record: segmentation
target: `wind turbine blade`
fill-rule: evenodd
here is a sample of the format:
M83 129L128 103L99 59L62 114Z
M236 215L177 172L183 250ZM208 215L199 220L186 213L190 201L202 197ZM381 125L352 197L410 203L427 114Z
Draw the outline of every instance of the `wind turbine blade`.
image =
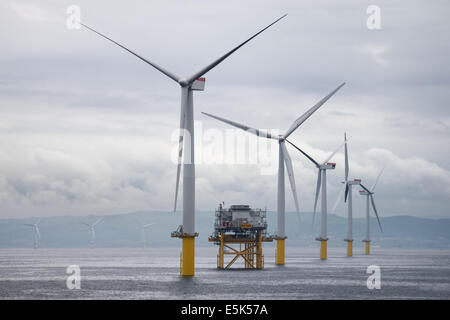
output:
M385 166L383 166L383 167L379 173L374 184L371 189L372 193L374 191L377 184L385 168Z
M285 141L286 141L299 151L305 156L318 167L320 166L319 163L318 163L310 156L305 152L295 145L288 140L286 138Z
M286 138L291 134L305 121L316 111L332 96L343 86L345 85L345 81L335 89L316 104L296 120L294 122L284 135L284 138Z
M321 173L322 173L320 169L318 171L318 177L317 181L316 190L314 206L314 212L313 216L312 225L314 225L315 220L315 216L316 212L317 204L318 199L321 186Z
M178 161L177 168L176 185L175 196L174 203L174 207L173 212L176 212L178 195L179 190L179 186L181 169L181 159L182 147L180 150L179 158L180 157Z
M252 36L234 48L230 51L213 62L196 73L187 79L187 83L189 84L193 83L196 79L202 76L215 67L223 61L228 57L247 43L254 38L273 25L288 15L286 14L285 14Z
M99 219L91 225L93 226L91 227L94 227L101 222L104 218L103 217Z
M372 193L372 192L368 190L365 186L360 183L360 185L364 190L370 194Z
M332 159L333 156L343 147L346 142L343 143L329 155L329 157L321 164L325 164ZM347 139L346 141L348 141Z
M373 197L373 196L374 195L370 194L371 203L377 219L380 229L381 232L383 232L380 221L377 211Z
M36 224L35 229L36 233L38 238L40 239L41 237L39 229L37 225Z
M296 208L296 211L299 215L299 207L296 189L294 174L293 170L292 161L284 143L285 142L281 142L281 148L283 153L289 179L292 193L293 195Z
M181 168L182 162L184 137L185 121L185 111L183 108L180 113L180 126L179 147L178 151L179 150L177 167L176 186L174 204L174 210L172 211L176 212L177 202L178 197L179 187Z
M265 137L278 140L278 137L276 137L270 134L265 132L245 125L220 117L204 112L201 113L204 114L208 116L228 124L241 129L250 133L254 134L258 136Z
M32 227L34 227L34 224L29 224L25 223L27 224L22 224L24 225Z
M348 196L349 188L347 182L345 182L345 193L344 202L346 202Z
M92 240L93 239L95 239L95 230L93 226L91 229Z
M342 197L344 190L348 191L347 190L348 187L347 184L344 184L342 188L341 188L337 198L336 199L335 203L334 204L331 212L334 213L339 203L339 201Z
M150 61L146 59L134 52L117 42L97 31L86 25L82 23L79 23L83 26L89 30L97 34L115 44L127 51L138 58L150 65L159 71L178 83L181 81L181 78L173 73Z
M348 180L349 169L348 154L347 140L346 133L344 133L345 151L345 182L349 181ZM347 190L346 193L345 200L347 197Z
M89 227L90 229L91 225L89 224L81 221L80 223Z

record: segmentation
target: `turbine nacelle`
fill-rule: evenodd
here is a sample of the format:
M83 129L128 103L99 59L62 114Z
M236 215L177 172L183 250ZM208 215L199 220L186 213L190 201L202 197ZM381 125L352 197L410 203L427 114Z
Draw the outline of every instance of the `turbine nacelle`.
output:
M196 91L204 91L205 85L205 78L203 77L199 77L201 78L198 78L191 84L190 89Z
M350 185L360 185L361 183L361 179L353 179L355 180L348 181L347 184ZM344 181L343 183L345 183Z
M321 165L320 164L319 169L324 170L331 170L335 169L336 165L336 163L326 163Z
M371 193L365 190L359 190L359 194L362 195L366 196L374 193Z

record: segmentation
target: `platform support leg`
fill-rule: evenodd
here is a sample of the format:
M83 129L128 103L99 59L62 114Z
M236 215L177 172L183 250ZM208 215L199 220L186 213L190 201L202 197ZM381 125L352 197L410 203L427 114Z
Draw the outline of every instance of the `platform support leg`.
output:
M223 234L220 234L219 237L220 240L219 251L218 268L221 269L225 268L224 267L224 243Z
M258 234L256 250L256 269L263 269L264 265L263 267L262 247L262 235L260 234Z
M327 240L321 240L320 257L321 260L326 260L327 258Z
M366 241L365 244L365 254L368 255L370 254L370 241Z
M352 241L347 241L347 256L350 257L352 256Z
M284 265L285 263L285 240L283 239L277 239L276 259L276 264L279 265Z
M195 238L193 237L187 237L182 239L182 244L181 267L181 275L184 276L194 276L195 264Z

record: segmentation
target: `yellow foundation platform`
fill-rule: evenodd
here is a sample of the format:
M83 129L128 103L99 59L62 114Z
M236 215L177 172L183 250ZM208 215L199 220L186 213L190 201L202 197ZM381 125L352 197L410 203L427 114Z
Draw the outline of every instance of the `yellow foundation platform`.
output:
M354 240L346 240L347 242L347 256L350 257L353 255L352 245L353 241Z
M285 239L277 239L276 256L276 265L284 265L285 263Z
M195 270L195 239L194 237L191 237L187 238L183 238L182 241L182 251L180 259L180 267L181 275L184 276L194 276Z
M191 234L187 234L182 232L182 226L180 225L178 229L171 233L171 237L178 238L182 239L182 251L180 254L180 274L183 276L194 276L195 270L195 239L198 235L198 233Z
M365 241L365 254L368 255L370 254L370 241Z
M264 269L264 256L262 253L262 242L272 242L274 238L264 237L264 239L260 233L255 239L251 238L242 238L219 234L219 237L209 237L209 242L216 242L219 246L219 252L217 256L217 269L229 269L239 257L243 257L245 269ZM225 255L234 255L234 257L225 265ZM239 244L239 248L233 247Z
M326 260L327 258L327 240L320 240L321 244L320 251L320 259L322 260Z

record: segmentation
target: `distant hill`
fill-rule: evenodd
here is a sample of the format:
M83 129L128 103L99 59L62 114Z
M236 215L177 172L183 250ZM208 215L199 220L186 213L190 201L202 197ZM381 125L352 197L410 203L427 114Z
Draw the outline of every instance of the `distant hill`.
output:
M176 247L181 245L179 239L170 238L170 232L176 229L182 219L181 213L157 212L136 212L107 216L96 228L96 247L137 247L141 245L141 233L137 220L147 223L156 223L147 229L146 233L148 246L165 247ZM371 230L373 245L385 248L425 248L450 249L450 219L430 219L407 216L382 217L383 233L380 233L375 217L371 219ZM40 223L41 239L40 247L88 247L90 238L89 229L81 221L92 223L101 216L76 217L72 216L59 216L55 217L43 218ZM287 246L310 247L318 245L314 238L318 235L320 214L317 214L315 229L311 229L312 213L301 213L301 221L299 221L296 213L286 213L286 233L288 237ZM0 219L0 247L7 248L32 247L33 243L33 229L22 224L27 223L33 223L38 219ZM329 213L328 226L330 247L343 247L346 234L346 219ZM213 246L206 240L212 232L214 217L214 212L197 212L196 217L196 230L200 234L196 241L198 246ZM354 247L362 247L365 230L365 222L363 218L354 219ZM276 213L268 212L269 233L273 233L276 229Z

